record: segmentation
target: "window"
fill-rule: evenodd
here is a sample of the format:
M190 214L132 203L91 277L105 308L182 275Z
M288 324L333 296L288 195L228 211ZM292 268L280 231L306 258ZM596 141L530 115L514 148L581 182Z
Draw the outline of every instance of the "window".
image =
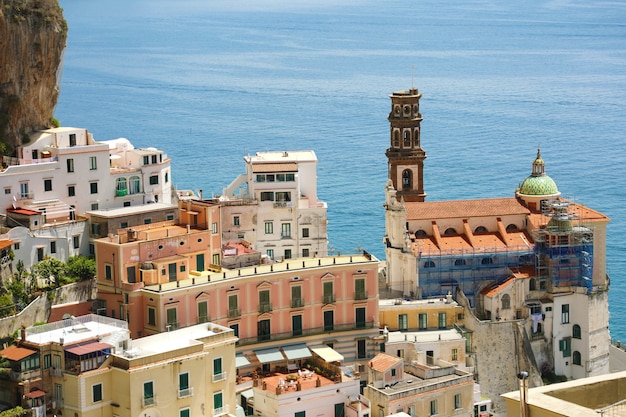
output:
M130 283L136 283L136 270L135 266L130 266L128 267L127 268L127 282Z
M127 191L127 182L126 178L122 177L116 179L116 195L118 196L122 196L126 195Z
M365 290L365 279L361 278L359 278L354 280L355 286L355 292L354 296L355 300L363 300L368 298L367 293Z
M269 319L264 319L266 320L259 320L258 323L257 327L258 335L258 341L266 341L270 340L271 332L270 328L270 324L271 324Z
M456 259L454 263L455 266L462 266L466 265L466 263L464 259Z
M571 339L569 338L564 338L566 339L561 339L559 342L559 350L563 353L563 357L570 357L571 355Z
M334 299L333 282L324 282L323 285L323 303L326 304L334 303Z
M364 339L361 339L357 340L357 359L364 359L367 357L366 352L366 340Z
M272 192L261 192L261 201L274 201L274 193Z
M412 187L412 171L407 169L402 172L402 188L405 189L411 189Z
M51 366L51 354L48 354L44 355L44 369L49 369Z
M105 279L107 280L111 280L112 278L112 272L113 274L112 265L110 264L106 264L104 265L105 269Z
M73 185L71 185L67 187L68 192L68 196L70 197L74 197L76 194L75 190L75 186Z
M391 370L391 376L394 377L396 376L396 370L397 369L393 368Z
M5 195L9 195L13 192L12 191L11 187L5 187L4 189L4 193Z
M148 310L148 322L147 320L148 325L155 326L156 326L156 308L154 307L150 307L149 305Z
M458 409L462 408L461 394L459 393L460 394L455 394L454 399L454 409Z
M97 194L98 192L98 183L96 182L91 182L90 185L90 193L93 194Z
M366 327L366 308L364 307L357 307L355 311L355 324L357 329L364 328Z
M190 409L188 408L184 408L179 411L179 417L190 417Z
M189 375L186 371L185 373L180 373L179 376L179 391L188 390L189 388Z
M302 228L302 237L304 238L308 238L309 236L309 228Z
M482 258L481 260L481 264L484 265L489 265L493 264L493 259L491 258Z
M574 365L582 365L581 354L579 351L574 351L573 353L572 360Z
M38 247L37 250L37 258L38 262L42 261L44 257L44 248L40 247Z
M561 307L561 323L564 324L569 323L569 304L563 304Z
M433 416L437 414L437 400L431 400L430 403L430 416Z
M324 311L324 331L330 331L334 330L334 311L330 310L326 310L328 311Z
M501 301L502 303L502 309L505 310L510 309L510 295L506 294L505 293L502 297Z
M444 312L440 312L438 315L438 328L443 329L444 329L447 327L446 322L446 313Z
M272 249L267 249L266 252L267 256L271 259L273 260L274 258L274 250Z
M428 314L426 313L422 313L418 314L418 326L420 330L426 330L428 327Z
M404 331L408 330L408 318L407 314L399 314L398 317L398 328L400 331Z
M96 385L92 385L92 402L94 403L99 402L103 400L103 397L102 384L94 384Z
M435 264L433 261L426 261L424 264L424 268L435 268L436 265Z
M213 222L212 225L212 229L211 229L213 234L217 234L218 232L218 224L217 222Z
M72 147L76 146L76 134L70 134L69 137L69 146Z
M73 238L73 245L74 249L78 249L80 246L80 236L78 235L74 235Z
M20 198L25 199L30 197L29 188L28 183L26 182L22 183L20 183Z
M164 182L167 184L169 181L169 174L170 173L166 172L164 174Z
M294 413L294 417L306 417L306 411L299 411ZM342 404L341 404L342 406L344 405Z
M215 416L224 414L223 401L222 392L218 392L213 394L213 415Z
M20 248L20 244L21 243L17 242L13 245L14 249L15 250L19 250Z
M208 312L208 302L206 301L199 301L197 305L198 321L198 323L204 323L209 321Z
M225 373L223 372L222 365L222 359L223 358L219 357L213 359L213 381L220 381L224 379L225 377Z
M231 324L229 327L232 329L235 337L239 337L239 324Z
M52 179L44 179L44 191L52 191Z
M240 217L238 216L234 216L233 219L233 225L236 226L240 226Z
M284 254L284 259L291 259L292 257L292 253L291 249L285 249Z
M304 303L302 297L302 286L299 285L291 287L291 307L294 308L303 307Z
M91 210L95 211L99 209L99 204L97 203L91 203Z
M212 263L215 265L220 265L220 255L219 253L217 254L213 254L212 257Z
M139 176L131 176L129 179L129 194L136 194L141 192L141 182Z
M457 361L458 359L458 349L454 348L451 351L451 360L453 361Z
M159 183L158 179L158 175L153 175L149 177L149 184L152 185L157 185Z
M154 386L153 381L147 381L149 382L144 382L143 387L144 387L143 392L143 396L144 404L146 405L150 405L154 404Z
M89 156L89 169L92 170L96 170L97 168L97 160L95 156L91 156L90 158Z
M291 223L282 223L281 226L281 238L291 238Z
M293 316L292 317L292 332L293 336L301 336L302 334L302 315L295 315Z
M177 312L176 308L168 308L166 311L166 327L170 330L175 330L178 328L177 317Z
M262 290L258 292L259 298L259 313L264 313L268 312L272 310L270 300L270 291L268 290Z
M50 244L50 253L54 254L55 252L56 254L56 241L51 241Z
M306 257L305 258L310 256L310 253L308 248L303 248L302 253L302 257Z
M237 294L233 294L228 296L228 317L237 317L241 314L240 313L238 305L238 296Z
M581 328L579 325L575 324L576 325L573 325L572 337L576 339L581 339Z
M279 202L290 202L291 200L291 193L289 192L276 192L276 201Z
M266 221L265 224L265 234L273 234L273 222L269 221Z

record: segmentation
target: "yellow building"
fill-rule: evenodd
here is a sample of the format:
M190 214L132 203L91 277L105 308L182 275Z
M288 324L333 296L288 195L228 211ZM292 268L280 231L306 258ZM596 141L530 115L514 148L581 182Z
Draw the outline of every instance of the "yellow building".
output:
M19 348L37 352L42 365L39 374L28 386L28 394L38 399L37 409L47 409L57 414L78 417L114 416L121 417L142 416L146 417L169 416L188 417L192 415L234 415L236 407L235 394L235 344L237 340L232 329L210 323L204 323L131 341L126 322L97 315L87 315L41 326L31 327L22 332Z

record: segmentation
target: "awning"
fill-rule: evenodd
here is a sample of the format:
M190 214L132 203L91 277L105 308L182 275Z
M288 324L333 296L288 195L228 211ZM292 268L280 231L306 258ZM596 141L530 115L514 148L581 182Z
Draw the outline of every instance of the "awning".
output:
M112 348L112 345L101 342L94 341L84 344L78 345L74 345L64 349L65 351L79 356L103 350Z
M45 392L41 390L36 390L25 394L25 398L26 397L31 399L41 397L45 395Z
M267 348L269 349L256 350L254 352L258 359L260 363L267 363L281 361L285 360L282 354L278 348Z
M237 354L236 357L236 368L244 367L245 366L250 365L250 363L246 357L242 354Z
M319 356L327 362L332 362L341 361L345 360L343 356L333 349L327 346L319 345L320 346L310 347L311 351Z
M312 354L308 347L304 344L297 344L283 347L282 349L284 353L288 360L293 360L310 357Z

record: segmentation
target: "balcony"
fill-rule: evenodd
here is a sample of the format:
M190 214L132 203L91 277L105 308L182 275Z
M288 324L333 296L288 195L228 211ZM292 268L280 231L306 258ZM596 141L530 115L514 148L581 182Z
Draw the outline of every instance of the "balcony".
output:
M228 317L231 318L240 317L241 315L241 309L239 308L230 308L228 311Z
M227 376L227 374L226 372L223 372L219 373L213 374L212 379L213 382L217 382L225 380Z
M281 239L291 239L291 233L281 232Z
M217 416L228 414L230 411L229 405L224 405L224 406L213 409L213 413L212 414L214 417Z
M198 316L198 324L205 323L206 323L210 321L210 316L208 315L202 315Z
M291 308L299 308L304 306L304 302L303 298L292 298L291 303Z
M362 291L356 291L354 294L354 299L357 300L365 300L368 298L368 294L366 290L365 292L364 290Z
M293 203L291 202L274 202L273 205L274 208L290 208L294 207Z
M178 394L178 398L180 399L189 397L193 396L193 388L191 387L190 387L183 389L179 389Z
M142 404L143 408L144 408L157 405L156 397L144 397L142 400Z
M11 371L10 376L12 381L16 381L19 382L41 377L41 370L39 369L34 369L29 371L19 372Z
M325 304L331 304L336 302L336 299L334 294L327 294L323 296L322 303Z
M118 197L122 197L127 195L128 194L127 189L118 189L120 190L116 190L116 192L115 196Z
M50 376L57 377L62 377L63 375L62 369L50 368Z
M263 303L259 304L259 310L258 308L259 313L265 313L270 312L272 311L272 307L271 303Z

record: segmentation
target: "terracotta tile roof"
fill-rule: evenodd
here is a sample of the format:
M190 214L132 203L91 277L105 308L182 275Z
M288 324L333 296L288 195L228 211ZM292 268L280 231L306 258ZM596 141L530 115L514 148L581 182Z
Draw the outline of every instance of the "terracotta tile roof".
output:
M12 345L1 351L0 352L0 356L13 361L18 361L36 353L37 351L21 347L14 345Z
M8 239L3 239L1 240L0 241L0 249L4 249L10 247L13 243L14 242Z
M261 173L284 172L296 172L298 171L296 163L291 162L289 163L257 163L253 164L252 171L254 173Z
M432 202L406 202L405 205L407 216L407 220L431 220L449 218L469 218L474 217L499 216L521 214L527 215L531 212L516 199L512 197L510 198L476 199L474 200L459 200Z
M493 297L500 292L505 289L509 286L514 282L514 277L509 277L507 280L500 284L497 284L486 288L481 291L481 295L482 294L487 297Z
M513 276L517 279L526 279L537 276L536 275L535 266L526 265L528 266L524 266L520 267L517 271L512 271Z
M369 365L374 371L383 372L402 360L400 358L383 353L378 353L374 358L370 360Z

